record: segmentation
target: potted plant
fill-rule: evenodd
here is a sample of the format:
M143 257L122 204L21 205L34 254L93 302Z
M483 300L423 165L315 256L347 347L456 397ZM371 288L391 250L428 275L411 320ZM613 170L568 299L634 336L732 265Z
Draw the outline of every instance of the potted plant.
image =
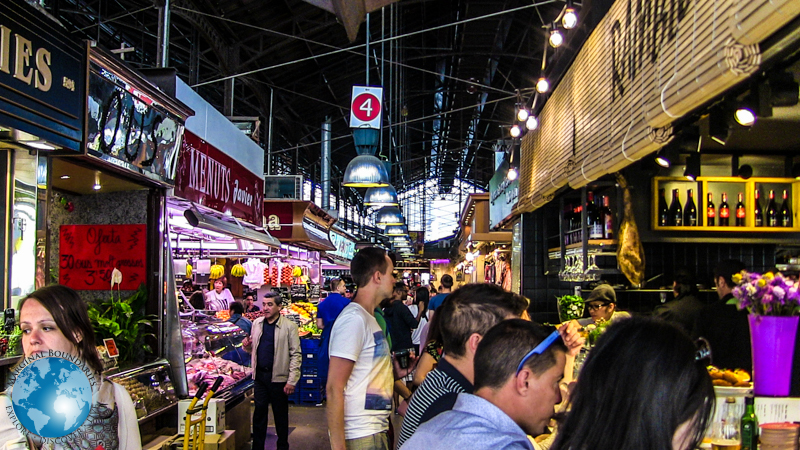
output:
M584 309L584 301L581 296L573 295L565 295L561 297L556 297L557 301L557 306L559 317L561 323L579 319L583 317Z
M800 284L783 276L782 274L769 272L762 274L743 271L732 276L732 280L737 284L732 293L734 297L727 303L734 304L741 310L747 310L751 335L751 344L753 364L754 391L756 395L775 396L788 396L790 391L792 362L800 312Z
M112 292L111 300L98 305L90 304L88 308L89 316L100 344L102 339L113 338L119 350L119 357L120 363L132 362L143 356L140 352L152 353L152 349L144 340L148 337L154 337L154 333L148 332L152 327L152 316L146 316L143 312L147 296L147 291L143 283L132 296L124 299L120 297L115 299Z

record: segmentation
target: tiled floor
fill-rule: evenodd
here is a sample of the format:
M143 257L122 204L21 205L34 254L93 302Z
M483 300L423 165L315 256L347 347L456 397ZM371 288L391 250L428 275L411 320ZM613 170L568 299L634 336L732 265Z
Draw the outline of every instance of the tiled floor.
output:
M294 450L326 450L331 448L327 430L326 407L320 406L290 405L289 416L290 433L289 438L290 448ZM269 427L265 450L271 450L276 449L277 437L275 433L273 418L270 410ZM401 416L392 414L393 424L398 435L402 422Z

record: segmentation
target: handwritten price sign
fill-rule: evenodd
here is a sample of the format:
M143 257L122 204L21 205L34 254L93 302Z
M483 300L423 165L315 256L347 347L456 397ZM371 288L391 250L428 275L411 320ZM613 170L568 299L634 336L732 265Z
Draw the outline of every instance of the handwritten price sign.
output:
M113 269L119 269L123 275L122 290L136 290L141 282L145 282L146 256L146 227L143 223L134 225L62 225L60 229L59 283L77 290L109 290Z

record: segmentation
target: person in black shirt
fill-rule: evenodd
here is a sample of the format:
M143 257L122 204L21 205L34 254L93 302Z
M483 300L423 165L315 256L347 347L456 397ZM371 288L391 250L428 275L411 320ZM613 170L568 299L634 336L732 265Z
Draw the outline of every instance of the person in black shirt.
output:
M654 312L654 316L680 326L688 333L692 333L696 320L705 305L697 298L698 290L694 276L687 269L681 269L677 271L673 284L673 291L674 299L664 304L657 307Z
M747 315L747 311L738 309L735 305L726 304L729 300L733 298L732 291L735 286L732 280L733 275L745 269L743 262L732 260L726 260L721 262L714 268L714 280L719 298L717 302L705 306L700 313L694 327L693 336L705 338L710 344L712 352L712 361L715 366L725 369L735 369L739 368L752 372L750 333Z
M408 294L408 288L403 282L397 282L394 287L393 294L391 298L386 302L382 304L384 315L392 341L392 346L391 350L394 352L414 348L412 337L412 330L416 329L418 325L418 321L403 302L406 298Z

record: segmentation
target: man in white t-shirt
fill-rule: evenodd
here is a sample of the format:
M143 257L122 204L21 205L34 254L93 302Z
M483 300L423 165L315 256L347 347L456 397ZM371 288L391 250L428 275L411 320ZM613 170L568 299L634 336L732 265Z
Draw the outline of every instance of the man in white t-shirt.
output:
M383 249L371 247L360 250L351 262L351 274L358 288L356 297L344 309L335 321L331 333L329 348L330 359L327 386L327 416L332 450L389 450L388 423L392 405L392 392L394 377L388 342L374 315L374 310L383 299L391 297L395 280L392 274L394 267L392 260Z

